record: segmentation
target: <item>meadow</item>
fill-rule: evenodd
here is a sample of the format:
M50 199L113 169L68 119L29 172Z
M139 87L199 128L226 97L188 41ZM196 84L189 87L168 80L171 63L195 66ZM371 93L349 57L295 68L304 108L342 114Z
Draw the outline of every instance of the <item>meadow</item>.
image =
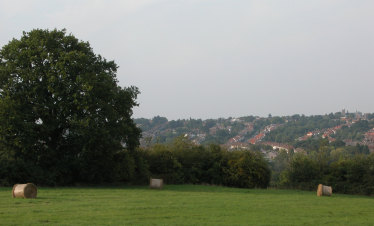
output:
M154 225L374 225L374 197L334 194L330 197L318 197L315 192L291 190L257 189L244 189L196 185L165 185L163 190L151 190L146 186L96 187L61 187L51 188L39 187L37 199L11 198L11 187L0 187L0 225Z

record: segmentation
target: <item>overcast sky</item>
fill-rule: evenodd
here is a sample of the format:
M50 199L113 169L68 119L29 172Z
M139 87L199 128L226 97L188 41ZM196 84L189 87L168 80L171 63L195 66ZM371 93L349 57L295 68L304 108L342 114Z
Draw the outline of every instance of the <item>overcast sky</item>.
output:
M336 112L344 108L350 111L374 112L374 0L304 0L260 1L240 0L83 0L66 1L35 0L0 1L0 46L4 46L13 38L19 39L23 32L38 28L43 29L65 29L80 40L89 41L95 53L101 55L108 60L115 60L119 67L117 75L120 86L137 86L141 93L138 98L140 106L134 109L134 118L151 118L157 115L163 116L169 119L236 117L249 115L266 116L270 113L274 116L299 114L312 115Z

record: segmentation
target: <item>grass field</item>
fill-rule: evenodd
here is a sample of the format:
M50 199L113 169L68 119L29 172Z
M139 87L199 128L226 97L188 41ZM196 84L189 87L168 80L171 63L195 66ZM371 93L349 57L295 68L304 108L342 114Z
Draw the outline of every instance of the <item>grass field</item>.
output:
M333 194L333 197L318 197L315 192L283 190L238 189L234 188L188 185L166 185L163 190L151 190L147 187L107 187L85 188L76 187L72 188L38 188L38 195L36 199L11 198L11 188L0 187L0 225L153 225L374 225L374 198L369 197Z

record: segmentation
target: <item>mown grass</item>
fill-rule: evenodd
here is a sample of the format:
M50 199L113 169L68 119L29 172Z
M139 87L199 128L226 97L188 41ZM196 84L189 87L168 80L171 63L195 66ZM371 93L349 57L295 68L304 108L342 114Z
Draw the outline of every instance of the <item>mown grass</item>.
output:
M38 199L11 198L11 188L0 188L0 225L374 225L374 198L370 197L334 194L330 197L317 197L315 192L284 190L237 189L233 188L189 185L166 185L163 190L151 190L147 187L137 187L133 186L125 187L65 188L38 188Z

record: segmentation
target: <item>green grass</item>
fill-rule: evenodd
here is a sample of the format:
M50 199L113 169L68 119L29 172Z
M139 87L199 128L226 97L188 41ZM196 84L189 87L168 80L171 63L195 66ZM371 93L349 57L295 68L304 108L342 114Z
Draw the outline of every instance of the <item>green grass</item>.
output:
M132 186L128 187L66 188L38 188L38 195L36 199L11 198L11 188L0 187L0 225L153 225L374 225L374 198L369 197L333 194L333 197L318 197L315 192L280 190L241 189L220 187L185 185L166 185L163 190L151 190L147 187L138 187Z

